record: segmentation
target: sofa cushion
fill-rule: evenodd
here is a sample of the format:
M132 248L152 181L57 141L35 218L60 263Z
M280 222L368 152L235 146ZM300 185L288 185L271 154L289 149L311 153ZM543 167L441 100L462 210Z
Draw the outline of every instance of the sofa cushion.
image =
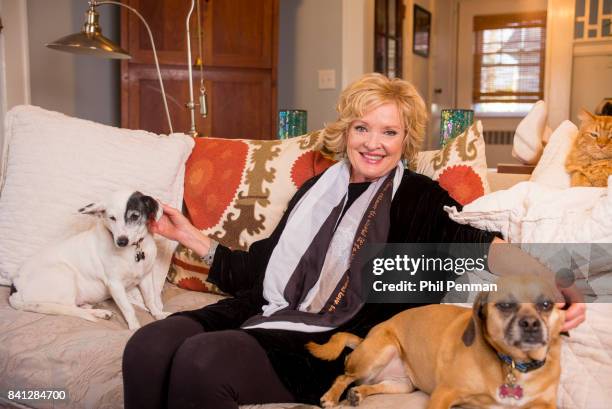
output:
M76 408L123 408L123 389L121 364L124 347L134 331L127 329L115 304L108 300L96 306L115 312L110 321L102 320L95 323L69 316L53 316L14 310L7 303L9 288L0 287L0 345L0 390L45 389L67 390L68 398L66 402L54 402L40 401L36 407L45 408L61 407ZM167 310L171 312L195 309L218 301L221 297L217 295L186 291L166 282L162 295L162 300ZM359 406L364 409L387 408L400 408L424 409L429 397L420 391L411 394L371 396ZM241 405L240 409L304 409L317 407L293 403L262 405ZM137 316L142 325L153 321L152 315L136 307ZM14 407L6 400L4 395L0 395L0 407ZM32 401L21 401L22 404L30 405Z
M160 136L147 132L115 128L30 106L18 106L7 113L3 154L5 166L0 178L2 188L0 196L0 274L5 278L14 273L25 260L40 249L62 238L87 228L92 221L91 217L78 214L77 210L84 205L104 198L111 192L125 187L140 190L174 206L179 206L183 197L184 165L193 146L193 139L183 134ZM157 236L158 256L154 269L154 282L157 290L161 291L175 243ZM129 294L132 301L141 302L140 293L135 289Z
M416 171L438 181L441 187L447 190L454 199L461 204L466 204L491 191L487 178L487 165L485 153L485 143L482 134L482 123L478 121L463 133L455 138L442 149L427 151L419 153L412 166Z
M68 391L69 401L60 403L38 402L41 408L61 407L80 408L118 408L123 406L123 390L121 370L121 362L124 346L134 331L127 329L113 302L106 301L99 307L110 309L116 313L111 320L94 323L73 317L46 315L14 310L7 303L9 288L0 287L0 344L0 390L60 388ZM597 303L587 305L587 321L571 332L571 338L563 337L561 360L562 373L557 403L560 409L582 409L607 408L608 398L612 392L612 356L608 353L612 348L612 330L609 324L609 318L612 313L612 304ZM182 290L167 282L161 297L168 311L177 311L198 308L219 300L220 296ZM365 399L358 408L367 409L386 408L393 409L425 409L429 398L424 392L417 391L409 394L374 395ZM246 405L240 409L305 409L310 407L293 403L286 404ZM144 311L137 308L137 317L142 324L152 321L152 317ZM0 394L0 407L13 407ZM346 401L340 408L351 407ZM23 402L28 405L33 402Z
M123 406L123 389L121 371L121 361L125 345L134 331L128 329L116 304L109 300L95 306L113 311L113 317L109 320L100 320L94 323L75 317L48 315L15 310L8 305L9 288L0 287L0 381L0 390L41 389L62 389L68 392L67 403L37 402L39 408L65 407L72 408L118 408ZM221 298L217 295L189 292L175 288L167 282L161 297L167 311L194 309L216 301ZM153 321L153 317L142 309L136 307L138 321L143 325ZM3 394L0 398L0 407L5 407L2 403ZM22 401L28 405L32 402Z
M334 162L321 154L322 142L322 132L318 131L301 136L284 140L260 140L199 138L186 166L185 195L186 209L193 224L208 236L231 248L246 250L253 242L269 236L283 214L290 199L302 183L331 166ZM206 281L208 269L190 249L179 246L175 252L168 279L181 287L199 291L219 292L217 288Z
M495 169L489 169L487 174L487 178L490 186L491 192L507 189L523 181L528 181L532 175L528 174L504 173L500 173Z

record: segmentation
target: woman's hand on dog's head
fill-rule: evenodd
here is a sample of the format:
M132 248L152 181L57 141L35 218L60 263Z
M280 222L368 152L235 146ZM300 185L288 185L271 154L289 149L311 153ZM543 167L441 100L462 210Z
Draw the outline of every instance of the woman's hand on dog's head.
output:
M150 232L161 235L166 238L180 243L184 246L193 250L199 254L206 254L210 245L210 240L201 232L178 210L166 204L162 203L163 213L162 217L157 221L149 220L148 227Z
M161 235L171 240L178 241L180 242L192 226L188 219L178 210L166 204L162 203L163 214L158 221L151 219L148 222L149 231L152 233Z

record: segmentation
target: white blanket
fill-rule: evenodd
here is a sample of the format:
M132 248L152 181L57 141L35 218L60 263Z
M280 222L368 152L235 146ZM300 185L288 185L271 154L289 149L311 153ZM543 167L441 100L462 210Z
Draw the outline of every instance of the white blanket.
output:
M499 191L486 195L463 207L461 213L454 207L444 207L451 219L462 224L467 224L484 230L501 232L505 239L513 243L612 243L612 177L611 175L608 188L578 187L564 189L549 187L533 182L521 182L509 189Z

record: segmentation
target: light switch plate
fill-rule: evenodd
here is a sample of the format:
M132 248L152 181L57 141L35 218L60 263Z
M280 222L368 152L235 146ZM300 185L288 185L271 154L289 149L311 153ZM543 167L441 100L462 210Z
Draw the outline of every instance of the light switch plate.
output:
M318 89L336 89L335 69L325 69L323 70L318 70Z

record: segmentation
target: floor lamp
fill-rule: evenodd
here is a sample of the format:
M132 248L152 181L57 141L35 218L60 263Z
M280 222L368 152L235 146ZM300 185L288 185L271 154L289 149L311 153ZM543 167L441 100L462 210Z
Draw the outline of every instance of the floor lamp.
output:
M127 59L131 58L130 54L118 45L102 35L102 31L99 22L99 15L95 7L107 4L114 4L128 9L138 17L146 28L152 47L154 59L170 133L174 132L168 107L167 100L154 41L149 25L141 14L131 6L117 1L106 0L102 1L89 0L89 8L85 14L86 19L81 32L69 35L47 44L48 48L79 54L84 54L116 59ZM185 105L190 111L191 126L189 134L194 137L198 135L195 124L195 107L200 105L200 113L203 117L207 117L206 91L203 80L202 74L201 76L199 105L194 102L191 45L189 22L197 1L191 0L191 6L186 18L187 50L190 99ZM201 53L201 19L199 15L199 0L198 2L198 26L200 42L200 55ZM198 64L202 73L202 64L201 59Z

